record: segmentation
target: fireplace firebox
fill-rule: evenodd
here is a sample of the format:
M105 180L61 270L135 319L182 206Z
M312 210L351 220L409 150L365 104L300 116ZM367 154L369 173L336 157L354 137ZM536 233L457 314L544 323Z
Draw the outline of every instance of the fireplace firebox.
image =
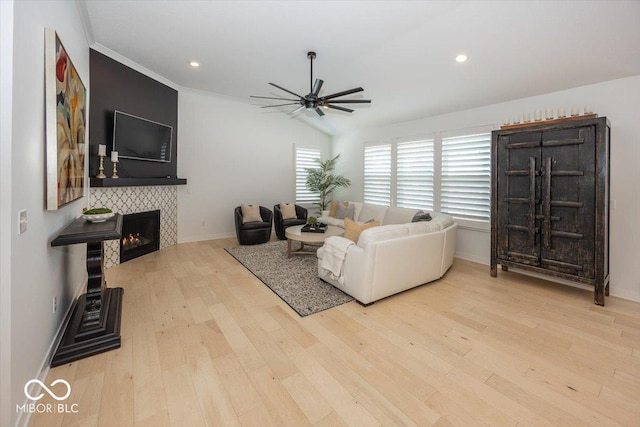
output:
M120 263L122 263L149 253L159 250L160 246L160 210L152 211L123 215L122 237L120 243Z

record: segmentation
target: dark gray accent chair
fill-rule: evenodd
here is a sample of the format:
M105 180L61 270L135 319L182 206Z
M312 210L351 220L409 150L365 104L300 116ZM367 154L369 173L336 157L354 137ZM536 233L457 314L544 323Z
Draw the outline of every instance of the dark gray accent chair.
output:
M283 220L282 215L280 204L274 205L274 226L278 239L282 240L286 240L285 233L285 229L290 226L306 224L308 211L303 206L295 205L297 219L289 219Z
M236 233L238 242L242 245L254 245L268 242L270 240L273 216L272 211L265 207L260 206L260 214L263 222L251 222L243 224L242 219L242 210L240 206L236 207L234 212Z

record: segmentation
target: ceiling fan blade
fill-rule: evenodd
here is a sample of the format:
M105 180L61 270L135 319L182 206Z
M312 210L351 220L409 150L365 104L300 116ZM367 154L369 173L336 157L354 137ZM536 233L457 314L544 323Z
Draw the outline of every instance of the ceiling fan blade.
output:
M292 115L305 108L304 105L301 105L301 106L292 111L293 112L291 112L287 114Z
M362 103L371 103L371 100L364 100L357 99L353 100L334 100L328 101L335 104L336 103L347 103L351 104Z
M295 102L293 103L289 103L273 105L262 106L259 108L267 108L276 107L292 105L299 105L299 102Z
M296 99L280 98L276 97L272 97L256 96L250 96L251 98L268 99L278 100L295 101L299 101Z
M316 96L318 95L324 82L320 79L316 79L312 89L312 94Z
M319 116L324 116L324 113L321 108L317 107L315 110Z
M352 113L354 110L342 107L329 104L324 104L324 108L325 107L342 111L350 113Z
M295 96L299 98L303 98L303 97L282 87L277 85L273 83L268 83L271 85L279 89Z
M364 90L362 87L357 87L359 88L356 88L340 92L322 97L319 99L323 101L330 99L355 93L360 92Z

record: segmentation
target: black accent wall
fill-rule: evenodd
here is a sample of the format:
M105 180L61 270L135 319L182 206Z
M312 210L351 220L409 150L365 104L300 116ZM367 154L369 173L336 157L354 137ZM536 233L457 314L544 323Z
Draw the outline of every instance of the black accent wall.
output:
M109 156L113 146L113 120L114 110L122 111L143 118L166 124L173 127L171 158L170 163L128 159L120 159L118 166L118 176L125 178L164 178L168 176L175 178L177 174L178 112L178 92L171 88L118 62L90 48L90 91L89 176L93 178L98 174L99 160L97 155L99 144L105 144L107 148L107 156L105 160L105 173L109 178L113 172Z

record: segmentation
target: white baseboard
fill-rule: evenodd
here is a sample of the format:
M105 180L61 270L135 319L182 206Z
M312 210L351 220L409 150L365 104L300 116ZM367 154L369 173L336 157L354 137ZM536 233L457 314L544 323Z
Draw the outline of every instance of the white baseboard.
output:
M202 241L211 240L221 239L235 237L235 232L225 232L223 233L200 234L196 235L183 237L184 236L178 236L178 243L186 243Z
M86 276L79 287L75 290L74 297L66 312L62 322L56 332L42 363L36 379L44 383L50 371L50 363L66 329L71 317L71 311L75 306L78 299L84 292L86 288L88 279ZM30 420L32 414L28 412L27 413L21 412L17 417L15 425L17 427L28 427ZM28 393L33 396L41 394L36 385L32 385L32 389ZM28 403L26 396L23 402L23 405Z
M469 261L474 262L485 265L489 265L490 261L483 257L472 254L455 252L454 257L458 258Z

